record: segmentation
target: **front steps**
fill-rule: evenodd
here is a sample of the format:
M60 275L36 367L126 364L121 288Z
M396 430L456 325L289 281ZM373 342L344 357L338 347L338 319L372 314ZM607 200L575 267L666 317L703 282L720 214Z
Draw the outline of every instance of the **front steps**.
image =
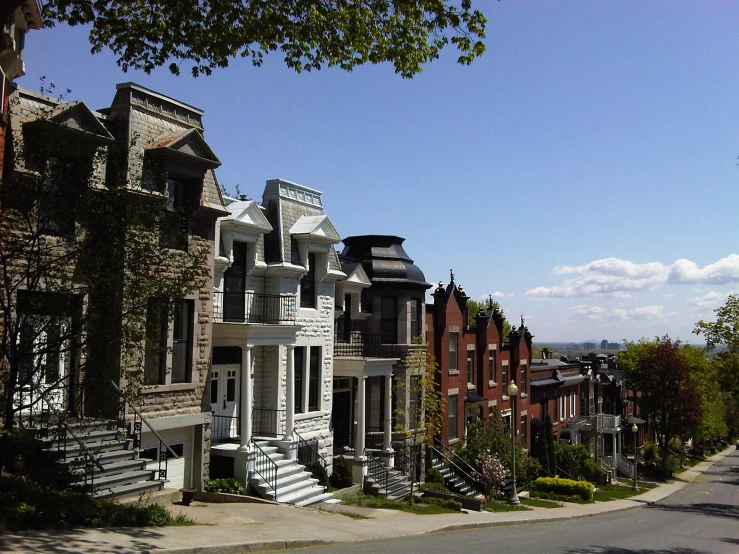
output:
M271 461L277 466L276 493L263 477L267 473L265 466L274 467L266 462L261 465L257 463L256 471L252 473L249 479L250 488L259 496L266 499L284 503L289 503L298 506L306 506L331 499L333 495L325 490L305 467L295 460L287 458L271 441L259 442L259 446Z
M396 470L388 467L388 475L387 482L385 486L371 477L366 476L364 482L363 491L369 494L386 496L390 500L400 500L408 497L411 492L411 481L407 476ZM413 487L414 493L420 492L418 485Z
M432 460L432 466L440 472L444 478L447 488L452 491L463 496L473 497L479 494L475 487L466 479L462 476L440 456L433 455Z
M125 498L161 490L164 483L156 478L156 470L146 470L146 465L150 460L138 458L139 452L129 448L130 442L121 438L121 432L113 423L95 421L70 424L72 431L84 444L101 466L92 465L92 475L88 474L87 486L91 486L91 495L100 498ZM70 435L66 441L52 440L47 442L47 449L57 454L59 463L66 464L77 478L76 484L81 486L85 485L85 455L82 446Z

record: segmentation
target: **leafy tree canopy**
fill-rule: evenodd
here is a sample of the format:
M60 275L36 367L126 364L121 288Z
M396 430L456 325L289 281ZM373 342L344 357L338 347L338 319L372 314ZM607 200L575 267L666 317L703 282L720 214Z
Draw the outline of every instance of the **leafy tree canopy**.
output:
M716 322L706 322L702 320L696 323L694 334L705 336L707 344L710 348L717 345L725 345L731 353L739 353L739 295L730 295L727 300L725 305L714 310L717 316Z
M440 51L449 44L457 46L459 64L468 65L485 51L484 43L486 20L481 11L472 9L472 0L457 2L441 0L256 0L195 2L176 0L49 0L43 9L47 24L91 25L89 37L94 54L108 46L118 57L118 63L124 71L133 68L149 72L168 63L171 73L179 74L183 63L190 63L193 76L210 74L214 68L226 67L234 57L248 58L256 66L260 66L266 54L280 50L287 66L299 72L320 69L325 66L351 71L357 66L367 63L391 62L402 77L411 78L422 70L422 65L439 58Z
M491 298L486 301L478 301L471 299L467 300L468 315L469 325L475 325L476 323L478 314L485 311L490 308L496 309L504 318L503 327L503 338L508 337L512 328L511 325L505 317L503 309L500 305L499 302Z

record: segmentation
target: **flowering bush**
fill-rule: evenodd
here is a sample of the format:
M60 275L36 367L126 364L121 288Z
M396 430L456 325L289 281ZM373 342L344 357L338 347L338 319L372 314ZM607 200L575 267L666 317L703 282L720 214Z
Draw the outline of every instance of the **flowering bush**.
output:
M502 484L507 478L509 473L495 454L488 450L479 456L477 461L481 471L481 474L484 480L485 493L488 498L495 496L500 492L500 488Z

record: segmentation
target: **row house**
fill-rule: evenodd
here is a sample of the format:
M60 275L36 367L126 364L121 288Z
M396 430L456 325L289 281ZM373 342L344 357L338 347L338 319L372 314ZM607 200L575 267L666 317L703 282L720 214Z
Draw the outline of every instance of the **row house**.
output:
M423 341L424 301L426 290L431 286L403 248L404 238L385 235L366 235L343 238L344 247L340 259L346 279L337 283L337 300L334 351L332 428L336 453L345 453L352 458L355 482L360 482L369 462L374 463L377 457L385 467L402 467L406 474L420 476L423 459L418 448L417 459L409 460L408 443L420 442L425 433L418 428L417 409L419 398L418 373L406 370L403 361L413 349L427 350Z
M494 409L501 413L508 428L511 424L511 418L515 418L517 438L525 449L530 445L529 429L531 421L529 389L532 335L524 325L513 329L508 337L503 336L504 315L492 307L479 313L474 325L469 324L467 303L468 299L461 286L456 285L452 272L450 283L445 288L441 281L433 294L433 303L428 306L426 315L429 349L439 365L439 379L442 395L446 398L445 421L439 438L442 448L464 441L467 427L472 421L488 418ZM507 386L513 380L518 388L518 397L514 400L508 397Z
M232 476L249 485L251 492L280 501L306 504L324 499L323 490L303 467L319 459L330 472L334 437L331 430L335 296L336 282L346 278L334 246L341 238L323 210L321 192L282 179L268 180L260 203L243 197L225 200L229 216L219 218L215 236L219 248L214 260L213 348L206 402L212 411L211 477Z
M131 494L163 487L200 487L208 472L211 411L203 402L210 359L212 288L209 283L169 305L157 297L137 298L140 283L130 277L135 263L140 270L148 266L129 247L133 231L142 231L177 259L199 251L209 266L214 256L216 219L227 214L214 173L220 162L203 138L203 111L130 82L118 85L111 107L95 111L79 101L69 102L22 89L13 90L10 100L11 160L6 159L3 175L3 224L14 221L13 214L25 214L37 219L30 227L47 255L70 252L84 240L88 246L69 258L95 266L106 282L95 287L84 281L79 265L39 274L39 279L21 278L12 305L22 323L6 332L15 333L22 365L36 369L19 372L13 395L20 417L42 407L56 414L55 420L65 428L79 455L90 456L99 495ZM162 228L139 221L136 228L117 225L139 205L152 203L161 214ZM137 314L144 313L139 329L145 329L133 353L124 346ZM177 282L181 267L170 267L153 282ZM88 428L71 427L68 416L97 421ZM32 190L37 205L29 212L22 190ZM123 403L121 389L134 387L138 394ZM91 214L99 213L104 221L91 221ZM195 271L211 273L200 266Z

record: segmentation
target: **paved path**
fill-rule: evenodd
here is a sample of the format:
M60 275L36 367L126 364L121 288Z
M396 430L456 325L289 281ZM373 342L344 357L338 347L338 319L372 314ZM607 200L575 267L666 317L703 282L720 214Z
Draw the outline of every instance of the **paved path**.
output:
M432 532L489 527L524 523L551 522L621 511L658 501L679 490L732 451L732 447L685 471L676 481L662 485L631 500L623 500L585 505L572 504L559 509L538 509L516 512L422 515L407 514L390 510L360 510L369 519L354 519L339 513L282 505L248 504L208 504L196 502L189 507L174 505L170 507L175 514L180 511L202 525L184 527L105 529L87 529L70 531L13 533L0 536L0 552L43 552L76 553L164 551L182 553L229 553L297 548L351 541L360 541L413 536Z

